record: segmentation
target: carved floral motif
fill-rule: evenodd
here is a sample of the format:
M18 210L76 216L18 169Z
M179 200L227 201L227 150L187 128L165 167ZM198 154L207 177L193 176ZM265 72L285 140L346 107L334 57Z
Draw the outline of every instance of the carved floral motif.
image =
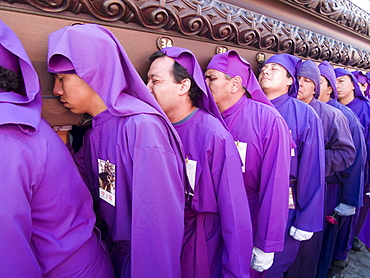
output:
M356 48L350 45L272 18L256 13L216 0L92 0L5 0L31 5L41 10L52 13L67 11L77 14L82 13L89 14L101 20L110 22L121 21L127 23L134 23L153 30L161 30L174 31L188 37L197 36L217 42L226 42L240 46L247 46L255 49L268 50L278 53L288 53L303 57L319 60L327 60L337 64L365 69L370 69L370 52ZM339 15L332 11L338 8L343 1L297 0L287 0L312 9L317 9L334 19L342 21L368 34L368 22L350 16L346 13Z

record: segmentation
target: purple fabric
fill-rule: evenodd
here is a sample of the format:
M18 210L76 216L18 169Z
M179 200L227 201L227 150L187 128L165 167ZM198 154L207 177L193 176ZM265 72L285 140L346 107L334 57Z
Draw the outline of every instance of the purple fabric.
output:
M1 246L0 251L0 277L61 277L113 277L113 271L110 263L107 259L109 255L98 243L98 235L94 231L95 217L92 207L92 199L75 166L69 152L61 140L46 122L42 120L39 125L37 133L32 135L25 133L15 125L0 125L0 139L6 148L1 148L0 159L0 169L3 185L0 200L1 207L0 216L2 227L0 231Z
M286 69L291 76L293 80L293 83L289 88L288 94L294 97L296 97L298 92L299 85L297 77L297 74L301 65L301 59L292 55L288 54L277 54L272 56L264 63L266 64L271 63L275 63L280 65Z
M354 71L352 72L351 72L356 78L358 82L362 83L363 84L367 84L368 82L368 78L365 74L360 71Z
M242 80L242 85L246 88L247 92L251 95L254 100L261 102L268 105L272 106L271 102L268 99L261 88L249 62L239 55L234 49L230 51L213 56L206 69L214 69L229 75L230 77L240 76Z
M328 178L328 182L338 184L342 184L342 189L338 198L338 201L356 207L361 207L362 203L365 178L365 169L367 152L366 149L366 143L363 134L363 128L356 114L352 110L338 102L336 99L328 101L328 104L340 110L348 120L349 126L356 151L355 159L351 166L341 172L334 175Z
M92 207L92 199L67 149L59 137L41 117L41 94L37 75L19 39L4 23L0 21L0 47L2 52L0 58L1 65L14 70L18 69L24 83L22 95L12 92L0 92L0 107L2 112L0 118L0 140L4 147L0 149L0 172L3 184L0 200L0 218L2 225L0 232L0 277L113 277L113 271L106 248L100 241L99 234L94 231L95 217Z
M310 60L307 60L302 63L298 73L297 76L300 77L304 77L309 79L313 81L315 85L315 98L318 98L320 94L320 72L316 63Z
M113 242L112 249L112 258L117 276L126 277L153 277L154 273L158 277L178 277L180 273L180 255L184 229L184 196L182 158L174 147L174 140L170 141L171 131L159 115L153 115L143 112L129 116L115 117L107 110L93 117L93 125L84 137L83 148L76 154L76 159L89 186L95 200L100 205L99 212L108 225L109 236ZM116 176L115 207L99 198L98 166L97 159L107 160L116 166ZM133 109L142 110L143 102L129 95L125 95L123 99L127 106Z
M68 58L73 65L76 73L100 95L108 109L93 117L92 128L85 134L83 146L75 158L95 200L99 205L99 212L107 224L109 237L112 241L111 248L116 275L123 277L165 277L180 277L180 256L184 230L185 180L184 161L180 139L162 110L143 82L131 63L122 47L113 34L103 27L89 24L66 27L51 34L49 38L49 71L56 72L70 69L64 66L60 70L54 59L60 55ZM116 167L115 176L115 207L99 197L98 159L108 161Z
M32 134L37 132L41 114L42 102L38 77L27 54L15 33L4 23L0 20L0 65L6 68L17 71L23 78L23 83L19 92L1 92L0 95L1 112L0 117L0 125L9 124L16 124L25 132Z
M184 146L185 154L188 159L197 161L194 194L191 202L186 212L184 241L181 261L182 271L182 277L249 277L249 270L253 245L250 215L247 197L243 184L240 157L232 137L218 120L202 109L198 109L191 118L174 124L175 128L179 134Z
M293 191L293 197L295 209L290 209L284 248L283 252L276 254L273 265L267 272L267 277L282 277L282 271L286 271L293 262L298 251L299 245L289 234L290 225L305 231L316 232L323 230L324 200L324 192L325 162L324 142L323 129L321 121L312 107L286 94L285 94L271 101L286 121L291 131L293 139L297 146L294 150L294 154L291 158L290 171L291 186Z
M341 76L348 75L351 79L355 89L354 92L354 97L362 100L369 101L363 94L358 84L358 82L355 76L350 72L349 71L342 68L337 68L333 71L335 71L336 77L337 78Z
M367 88L365 92L365 96L369 98L370 88L370 73L369 71L366 75L368 79L368 84Z
M101 26L92 24L67 26L49 35L48 64L48 71L54 73L63 72L74 69L79 77L83 79L87 84L95 90L103 100L112 114L119 116L135 113L137 111L131 111L123 101L125 95L128 94L147 103L164 116L166 116L155 99L149 91L139 75L130 61L125 51L115 36L108 30ZM73 66L73 69L66 62L58 63L61 55L67 58ZM81 45L85 46L81 53ZM102 80L108 80L111 82L102 82ZM99 67L95 65L104 65L104 67ZM115 51L107 51L109 49Z
M206 83L203 72L196 58L193 53L189 50L184 48L176 47L168 47L160 50L169 57L172 58L184 68L186 69L190 76L192 76L197 86L201 91L199 99L196 100L196 106L208 112L212 115L220 120L225 127L222 117L215 103L211 93Z
M336 77L334 69L328 61L322 61L319 66L320 74L325 77L328 81L333 90L331 94L331 98L333 99L337 99L338 97L338 93L336 85Z
M341 111L316 99L313 99L309 104L315 110L322 122L324 134L325 158L326 171L325 172L325 177L328 177L339 171L344 170L351 166L355 159L356 151L347 119Z
M369 247L370 247L370 214L368 213L367 217L364 223L361 231L359 235L359 237L364 244Z
M314 108L321 120L323 125L325 150L326 178L332 175L336 172L344 170L351 166L354 160L356 151L354 146L347 119L341 111L314 98L313 98L309 105ZM297 272L299 277L315 277L316 268L320 253L322 236L319 234L315 233L312 238L306 241L302 242L297 256L296 260L290 268L288 277L295 277L292 272ZM324 216L327 215L331 215L334 211L326 212L329 203L337 203L337 195L334 196L326 192L325 197L325 204L326 208ZM334 197L334 200L328 200L329 197ZM302 69L305 63L305 61L302 65ZM341 185L336 185L334 186L338 187Z
M280 252L283 248L285 231L288 214L288 202L290 151L290 143L291 137L287 126L284 120L276 110L265 105L247 98L245 95L238 102L228 109L222 114L229 129L235 140L242 142L247 143L247 151L245 165L244 184L248 197L254 232L254 246L255 246L266 252ZM274 219L279 219L279 221L274 221Z

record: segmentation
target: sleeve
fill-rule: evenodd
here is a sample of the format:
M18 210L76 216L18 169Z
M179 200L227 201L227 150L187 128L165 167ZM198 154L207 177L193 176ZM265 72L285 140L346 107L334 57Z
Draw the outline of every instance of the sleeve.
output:
M184 231L184 214L185 198L183 160L175 146L170 144L169 136L173 135L161 120L153 121L146 117L147 121L142 121L134 126L129 130L133 134L132 141L128 143L134 147L132 155L133 164L132 197L132 219L131 242L131 277L180 277L180 256Z
M263 144L264 148L264 157L261 170L261 175L259 209L257 220L257 226L254 238L254 245L265 252L282 252L284 245L284 241L286 226L288 218L289 178L291 154L291 135L283 119L276 118L268 129L265 135Z
M253 246L253 235L247 196L245 191L241 167L241 162L240 157L231 135L229 140L216 141L212 151L213 155L212 168L212 177L216 190L218 208L220 213L222 234L225 246L222 259L222 277L249 277L250 265Z
M300 141L298 144L300 148L299 167L296 188L296 216L292 225L301 230L309 232L314 232L321 231L323 228L324 203L325 177L325 159L324 142L323 129L321 121L316 114L311 113L306 116L309 117L306 129L304 133L302 133Z
M15 139L4 136L0 136L1 143L0 152L0 174L2 178L0 200L0 219L1 223L0 236L0 277L41 277L41 270L31 246L32 230L32 225L31 206L34 186L37 182L37 169L43 169L35 154L31 154L26 145Z
M348 124L348 120L344 115L336 114L336 118L332 119L332 124L330 130L329 144L327 144L325 152L325 160L326 168L325 177L328 177L332 175L336 172L341 171L351 166L354 161L356 151Z

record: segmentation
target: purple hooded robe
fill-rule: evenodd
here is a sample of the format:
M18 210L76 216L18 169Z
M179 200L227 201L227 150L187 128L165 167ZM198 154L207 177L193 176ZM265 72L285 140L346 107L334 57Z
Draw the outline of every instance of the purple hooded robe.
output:
M180 277L180 256L184 230L185 180L185 170L181 144L174 129L130 62L126 53L113 34L101 26L91 24L66 27L49 35L48 67L50 72L62 72L74 70L105 102L108 109L92 118L92 128L85 134L83 146L76 159L95 199L99 204L99 213L108 226L108 238L111 242L111 256L117 277ZM114 180L113 197L99 188L100 167L107 167L110 172L110 180Z
M365 174L365 179L364 192L368 192L370 189L369 179L370 175L370 104L369 100L362 93L355 76L350 72L341 68L336 68L335 73L337 78L341 76L348 75L351 79L354 86L354 100L345 105L349 108L357 115L364 129L364 134L367 152L367 158ZM338 239L335 247L334 258L338 260L346 260L348 253L352 246L352 239L353 235L358 234L365 219L370 206L370 199L363 194L362 197L363 206L361 209L357 209L354 219L349 223L347 225L351 226L349 236L348 233L344 235L338 234Z
M292 189L293 200L292 209L289 210L289 215L283 252L275 254L274 262L271 268L267 270L267 277L283 277L283 272L285 272L294 261L301 243L289 235L289 231L292 226L304 231L311 232L317 232L323 230L324 200L325 168L325 155L323 129L321 121L312 107L295 98L298 92L298 85L296 75L299 69L300 59L288 54L278 54L271 57L266 63L276 63L284 67L290 74L293 79L293 83L290 87L288 93L272 100L271 101L286 121L289 128L292 134L293 140L297 147L292 150L290 169L290 185Z
M299 71L298 76L308 78L314 82L315 86L315 95L309 104L316 112L322 121L324 134L325 156L325 177L327 178L338 172L346 169L351 166L355 158L356 151L348 124L348 120L341 111L317 99L320 94L320 71L318 67L313 61L308 60L303 62ZM318 232L309 240L302 242L296 259L289 269L288 277L296 277L306 278L315 277L317 264L318 264L323 236L323 232ZM328 211L328 203L337 203L337 194L339 185L335 184L335 193L332 194L330 185L327 184L325 198L325 215L332 215L334 207L329 206L329 214ZM329 197L335 199L329 201ZM324 223L324 227L328 226Z
M2 178L0 201L0 219L1 223L0 236L0 277L113 277L113 272L106 247L98 242L99 232L94 230L95 216L92 207L92 199L76 167L70 154L62 141L41 116L42 101L38 76L21 43L12 30L0 20L0 66L12 70L21 76L21 89L17 92L0 90L0 139L1 143L0 154L0 171Z
M246 91L251 95L252 100L245 95L231 107L223 112L222 115L229 129L235 140L247 143L247 149L245 161L244 184L248 197L254 231L254 245L265 252L279 252L283 250L286 225L288 217L289 175L291 140L289 130L284 120L264 94L255 76L249 63L238 55L237 51L230 51L222 54L215 55L209 63L206 69L214 69L233 77L241 76ZM259 272L252 270L252 277L259 276Z
M182 277L249 277L249 269L253 245L250 215L247 197L243 185L240 157L232 137L225 127L219 111L205 82L203 73L194 55L187 49L176 47L170 47L160 50L184 67L193 78L201 96L194 102L198 109L181 121L173 124L183 143L186 159L197 162L193 196L189 202L185 212L185 234L181 260L182 272Z
M369 89L370 89L369 86L370 86L368 76L360 71L352 71L354 72L350 72L354 75L358 82L362 83L363 84L368 84L368 85L364 93L365 97L368 97Z

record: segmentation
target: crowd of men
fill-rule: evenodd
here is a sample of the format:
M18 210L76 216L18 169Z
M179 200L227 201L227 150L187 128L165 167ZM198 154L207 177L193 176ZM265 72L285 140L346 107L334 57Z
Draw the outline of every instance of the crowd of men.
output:
M3 179L0 216L0 277L259 277L338 277L348 263L347 256L351 247L360 251L362 242L370 247L370 217L366 217L369 205L370 113L370 77L359 71L351 72L341 68L334 69L327 60L319 64L287 54L272 55L262 66L257 77L250 63L233 50L211 57L204 73L191 50L178 47L168 47L155 52L148 59L147 85L140 77L119 41L110 31L100 25L88 24L65 27L49 35L47 66L54 79L53 92L72 113L90 115L91 125L84 135L81 148L69 150L41 116L41 91L37 74L21 43L13 31L0 20L0 139L0 169Z

